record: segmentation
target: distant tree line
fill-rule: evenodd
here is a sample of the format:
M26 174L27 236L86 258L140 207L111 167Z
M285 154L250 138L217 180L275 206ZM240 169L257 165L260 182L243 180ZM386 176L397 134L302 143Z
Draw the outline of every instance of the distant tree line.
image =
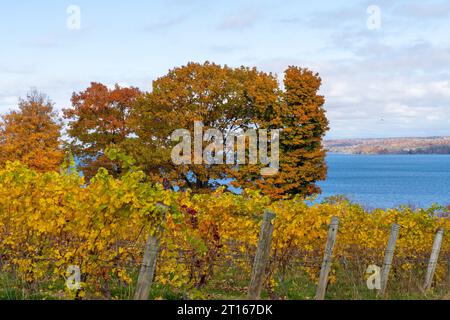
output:
M430 154L450 154L450 145L433 145L429 146L411 149L382 149L378 150L377 154L407 154L411 155Z
M450 145L432 145L434 146L422 147L424 148L419 148L405 152L405 153L410 154L450 154Z

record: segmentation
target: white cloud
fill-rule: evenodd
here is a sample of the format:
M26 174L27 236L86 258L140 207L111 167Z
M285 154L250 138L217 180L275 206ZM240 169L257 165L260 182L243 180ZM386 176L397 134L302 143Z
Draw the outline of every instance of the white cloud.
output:
M395 13L415 18L428 19L443 18L447 17L450 13L450 1L444 1L436 3L424 2L422 1L418 2L414 2L410 1L412 2L396 7Z
M251 27L257 20L259 16L259 12L254 9L248 8L250 9L243 9L239 11L239 13L232 14L224 18L218 26L220 30L242 30Z

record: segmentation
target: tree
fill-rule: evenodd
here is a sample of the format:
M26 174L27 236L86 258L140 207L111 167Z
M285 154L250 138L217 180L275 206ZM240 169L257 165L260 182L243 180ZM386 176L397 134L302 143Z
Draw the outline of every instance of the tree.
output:
M280 93L280 107L267 114L267 118L262 122L267 129L280 128L279 147L279 169L277 175L261 177L258 166L244 166L239 169L229 172L235 179L233 183L234 187L261 190L263 194L269 195L274 199L298 195L303 197L313 195L322 192L315 182L326 179L327 170L325 160L325 151L322 145L323 138L328 129L328 123L323 106L325 101L324 97L318 94L321 84L321 78L309 70L292 66L285 71L284 86L284 91Z
M174 144L171 140L171 134L178 129L187 129L192 137L194 133L194 122L199 121L203 123L205 131L211 128L220 130L224 136L224 141L230 135L252 127L268 125L276 122L278 102L278 83L273 75L260 72L253 68L232 68L207 62L203 64L190 63L186 66L170 70L168 74L153 82L153 90L139 99L130 119L130 125L136 134L135 138L129 141L128 149L147 173L156 181L164 182L181 189L188 188L201 192L209 192L220 184L218 180L230 178L231 167L224 164L194 164L194 158L191 164L175 165L171 159L171 152ZM203 148L211 142L204 141Z
M117 87L112 91L100 84L93 84L84 92L74 95L72 99L74 109L64 111L67 118L72 119L68 133L76 139L75 154L84 159L89 170L104 166L117 175L121 173L118 161L107 160L103 150L113 144L133 157L151 182L158 182L178 190L190 189L196 192L210 192L226 181L235 187L258 190L274 199L297 195L306 196L321 192L315 182L325 179L326 172L325 157L322 140L329 127L323 106L325 101L324 97L318 94L321 84L320 76L307 69L289 67L285 72L284 89L280 88L277 78L272 74L245 67L233 68L206 62L202 64L192 63L170 70L167 74L154 81L151 92L142 95L137 89L124 89ZM249 150L250 141L261 142L260 130L268 130L268 145L277 140L275 135L270 135L272 130L280 130L279 145L279 169L276 175L262 175L262 168L273 167L274 163L266 164L261 161L262 149L257 154L259 162L248 163L255 153ZM258 130L258 137L245 137L245 164L227 164L225 160L232 154L231 160L238 160L235 152L239 149L233 138L251 130ZM182 161L175 163L172 158L174 149L179 150ZM200 143L196 144L194 134L200 130ZM231 150L224 148L228 140L233 141ZM200 145L200 162L194 153ZM204 159L214 159L206 164ZM267 152L274 155L274 149ZM210 133L215 129L219 134ZM210 148L214 144L222 146ZM177 137L181 141L172 141Z
M298 194L306 196L320 193L320 188L316 185L316 181L325 180L327 171L325 159L326 153L323 147L322 141L329 128L324 108L325 98L318 94L322 81L318 74L307 69L290 66L285 72L284 85L285 89L284 98L284 109L282 117L283 129L283 135L280 141L281 166L279 179L283 182L279 185L279 194L293 195Z
M109 170L109 172L117 176L121 173L121 165L116 161L110 160L105 154L105 149L111 146L121 147L123 143L132 133L131 129L127 125L127 121L134 103L141 94L140 90L136 88L127 88L116 85L112 90L100 83L91 83L90 87L83 91L78 93L74 93L72 97L72 108L64 109L64 117L69 120L68 128L67 132L72 139L70 148L75 156L79 159L81 168L88 179L95 175L99 168L103 167Z
M19 103L19 110L11 112L1 117L0 124L0 165L4 165L8 161L19 161L40 172L57 170L62 162L64 155L60 145L60 131L61 127L53 108L53 104L45 95L34 90L28 94L26 99L21 99Z

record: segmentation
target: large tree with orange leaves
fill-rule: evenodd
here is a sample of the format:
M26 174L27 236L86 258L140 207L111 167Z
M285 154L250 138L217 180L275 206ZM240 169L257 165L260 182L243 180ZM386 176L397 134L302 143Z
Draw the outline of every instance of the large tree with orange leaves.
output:
M137 98L142 93L136 88L121 87L118 85L111 89L100 83L91 83L90 87L83 91L78 93L74 93L72 97L72 108L64 109L64 117L69 120L67 132L72 139L70 147L74 155L79 159L81 168L87 178L93 177L97 171L101 167L108 169L112 174L119 175L121 171L121 165L118 163L109 159L105 154L105 149L111 146L121 147L123 143L132 132L127 124L127 120L129 116L134 103Z
M327 169L325 161L326 152L323 147L322 141L329 128L324 108L325 98L318 93L321 86L322 81L318 74L304 68L291 66L285 71L284 84L284 90L280 95L281 103L280 114L278 115L281 119L280 127L281 131L280 142L280 168L278 174L260 179L251 179L256 173L245 168L236 172L236 185L241 186L260 189L264 193L276 198L298 195L307 196L322 192L316 182L326 178Z
M138 160L139 164L157 181L165 180L173 186L179 188L187 188L207 192L215 188L220 180L230 179L235 187L256 189L275 198L297 195L307 196L321 191L315 182L326 177L325 152L322 146L322 140L328 128L328 124L323 107L324 97L317 94L321 84L321 77L306 69L291 67L285 73L285 90L280 89L278 82L274 75L258 71L254 68L232 68L207 62L203 64L193 63L173 70L153 83L153 90L144 97L139 98L130 118L130 125L137 136L128 141L129 149ZM261 176L262 165L243 165L238 167L220 164L198 164L174 165L170 156L173 144L170 140L171 133L177 129L188 129L192 138L194 131L194 120L203 122L205 129L213 128L221 130L225 135L256 128L269 130L280 129L280 169L278 175L265 177Z
M190 189L200 192L210 192L225 180L230 181L237 188L246 188L259 190L275 199L295 195L309 196L321 191L315 182L326 177L325 152L322 146L322 140L329 126L323 106L325 98L318 94L321 84L321 77L307 69L290 67L285 71L284 88L280 88L277 78L272 74L245 67L233 68L207 62L203 64L193 63L171 70L167 74L154 81L151 92L144 95L136 88L121 88L117 86L112 90L101 84L93 83L86 91L72 95L73 108L65 110L65 117L70 120L68 132L74 139L72 145L74 152L82 161L85 174L90 177L102 166L117 176L121 174L120 164L107 158L103 151L110 146L118 147L132 155L153 182L164 182L166 186L178 189ZM223 135L219 140L226 141L228 136L238 135L250 129L281 130L279 172L272 176L262 176L261 171L267 164L248 164L249 154L247 148L246 165L232 166L220 163L207 164L192 162L179 165L173 163L171 156L174 145L170 135L177 129L185 129L194 137L194 125L196 121L202 122L204 132L209 129L219 129ZM202 150L213 141L207 139L202 144Z
M275 127L279 122L278 86L276 78L271 74L260 72L253 68L233 68L207 62L203 64L193 63L171 70L168 74L154 81L152 91L140 99L133 110L130 124L137 137L128 141L128 149L147 173L157 181L166 183L178 188L187 188L203 192L209 192L220 184L220 180L230 178L234 169L224 164L215 164L209 165L201 164L175 165L171 159L171 152L174 145L170 139L172 132L178 129L187 129L193 134L195 121L202 121L205 130L212 128L218 129L226 136L253 127ZM210 144L205 141L204 146Z
M53 103L45 96L35 90L28 94L26 99L21 99L19 103L19 110L3 115L0 121L0 165L4 165L8 161L19 161L38 171L48 171L57 170L62 162L64 154L60 145L60 131L61 127L56 114L53 109Z

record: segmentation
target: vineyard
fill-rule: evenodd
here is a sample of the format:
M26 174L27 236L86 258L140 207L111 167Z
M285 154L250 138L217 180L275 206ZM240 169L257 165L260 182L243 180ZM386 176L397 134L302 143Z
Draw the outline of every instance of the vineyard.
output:
M145 174L137 170L131 170L120 178L115 178L102 168L88 184L75 170L42 173L32 170L17 162L9 162L0 172L0 293L2 298L93 299L132 299L148 238L152 236L159 237L160 247L150 299L186 299L245 298L251 275L263 214L268 209L276 215L269 259L264 274L263 298L280 299L312 299L319 276L331 217L338 217L340 221L329 279L327 298L346 299L376 298L376 293L366 288L366 270L369 265L382 266L385 251L393 222L401 226L390 275L387 297L398 298L418 297L441 298L449 293L450 221L446 208L414 209L406 207L396 209L367 211L361 206L342 199L330 199L320 204L309 204L300 198L275 200L253 191L247 191L242 195L231 194L220 188L211 194L170 191L147 182ZM436 232L442 227L445 232L431 290L425 292L421 289ZM64 285L69 266L78 266L81 271L81 288L72 291Z

